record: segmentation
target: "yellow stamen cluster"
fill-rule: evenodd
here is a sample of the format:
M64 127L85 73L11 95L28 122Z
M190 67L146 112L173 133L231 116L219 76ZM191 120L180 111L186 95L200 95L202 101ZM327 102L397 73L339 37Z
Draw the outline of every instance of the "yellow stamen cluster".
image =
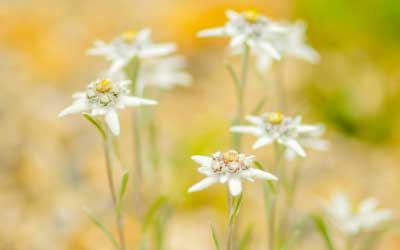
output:
M239 154L235 151L233 150L229 150L231 151L228 151L224 153L223 153L222 157L224 162L227 163L237 161L239 161Z
M102 93L106 93L110 91L111 91L111 84L109 80L104 79L100 81L96 84L96 91Z
M126 31L121 34L121 38L126 42L131 42L135 41L135 40L137 36L137 32L133 30L129 30L127 31Z
M281 124L282 120L283 122L284 116L282 113L278 112L274 112L269 114L267 119L269 120L267 121L273 124Z
M260 16L260 13L256 10L248 10L243 12L244 17L247 22L253 23L257 22Z

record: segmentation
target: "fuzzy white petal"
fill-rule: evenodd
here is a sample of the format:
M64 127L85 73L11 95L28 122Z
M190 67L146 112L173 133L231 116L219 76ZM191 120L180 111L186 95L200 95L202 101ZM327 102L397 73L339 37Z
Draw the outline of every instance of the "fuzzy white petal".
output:
M320 125L301 125L297 126L297 131L300 133L310 133L317 132L321 129Z
M202 190L217 182L218 180L218 178L213 176L211 177L209 177L205 178L191 187L189 188L188 192L194 192Z
M191 159L202 166L206 166L207 167L211 166L212 158L210 157L198 155L195 155L191 157Z
M120 127L119 120L117 112L113 109L112 109L108 111L105 116L105 120L112 133L116 136L118 136L120 133Z
M264 180L273 180L275 181L279 179L274 175L262 170L254 168L250 168L249 170L251 174L254 178L256 178Z
M158 103L158 102L153 100L147 99L131 96L122 96L121 99L121 104L124 105L134 107L144 105L157 105Z
M176 49L176 45L172 43L168 44L164 44L147 46L147 47L140 51L140 57L147 58L147 57L164 56L173 53Z
M300 144L295 140L291 138L280 138L279 141L281 143L295 151L299 156L304 157L306 156L306 154L304 150Z
M212 37L217 36L215 37L225 36L225 31L224 27L219 27L215 28L212 28L203 30L197 33L197 36L200 37Z
M88 104L87 106L86 102L81 102L79 101L74 103L70 106L61 111L58 116L60 117L64 117L63 116L75 113L78 113L84 111L88 109Z
M274 138L267 135L265 135L257 139L255 143L254 143L252 147L253 149L257 149L261 147L269 144L273 142L274 140Z
M258 45L265 53L273 58L278 60L281 59L281 56L277 49L276 49L268 43L266 42L261 42L263 43L258 43Z
M231 178L230 180L229 178L228 184L229 190L232 196L236 196L240 194L242 191L242 184L239 178Z
M232 132L239 133L252 134L254 135L259 136L263 133L262 129L254 126L234 126L229 130Z

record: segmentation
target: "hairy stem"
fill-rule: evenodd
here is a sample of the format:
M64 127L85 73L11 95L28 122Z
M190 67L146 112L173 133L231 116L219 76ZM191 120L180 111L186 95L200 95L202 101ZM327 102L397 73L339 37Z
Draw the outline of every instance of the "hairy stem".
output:
M104 141L104 146L106 161L106 165L108 182L111 195L116 219L117 228L119 239L120 246L121 250L125 250L125 241L122 217L121 213L118 212L117 207L117 199L115 187L114 183L113 178L112 154L112 135L109 129L107 127L107 133L106 137Z

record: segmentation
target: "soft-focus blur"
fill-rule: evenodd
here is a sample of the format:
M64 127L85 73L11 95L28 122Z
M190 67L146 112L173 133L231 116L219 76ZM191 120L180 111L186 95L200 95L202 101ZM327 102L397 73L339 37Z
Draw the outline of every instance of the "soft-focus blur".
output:
M111 249L112 245L86 217L82 208L90 208L115 232L100 137L92 125L78 115L58 119L57 114L71 102L70 95L98 76L108 65L103 59L86 56L95 39L109 40L126 29L148 27L152 29L154 41L172 41L178 44L179 52L187 56L190 71L194 78L193 86L164 91L156 111L160 158L160 165L155 169L149 166L146 170L147 179L146 194L151 198L163 193L168 199L171 213L165 237L166 250L196 250L213 249L208 220L214 224L221 238L226 235L226 212L225 187L216 185L198 193L188 194L187 188L202 177L196 171L197 165L189 159L192 154L209 154L215 151L230 149L230 136L228 130L235 111L234 87L224 66L227 39L196 39L197 30L224 24L226 9L240 10L254 8L276 20L305 20L308 25L308 43L319 51L323 60L315 66L293 59L286 60L263 75L269 85L262 84L257 77L251 77L246 92L246 109L249 113L261 97L268 96L264 111L272 111L277 108L277 94L273 84L279 73L283 78L290 114L302 114L307 123L326 123L330 150L325 152L310 152L305 162L296 203L299 213L320 212L322 204L338 191L346 193L356 201L371 196L378 198L383 206L398 212L400 207L400 120L400 0L367 0L361 1L335 0L234 0L146 0L56 0L0 0L0 161L0 250ZM242 230L249 225L255 225L251 249L266 249L266 243L261 183L245 184L245 196L240 221ZM122 111L122 133L116 142L119 159L117 166L131 168L134 162L130 111ZM128 186L126 210L126 235L131 246L138 243L140 228L132 213L132 186ZM393 230L383 238L377 249L392 250L400 249L400 232ZM311 235L300 243L297 249L324 249L319 236ZM272 160L272 147L255 151L257 156L268 168ZM254 154L250 146L254 138L245 135L245 153ZM232 58L233 65L238 66L239 60ZM340 242L340 234L333 238Z

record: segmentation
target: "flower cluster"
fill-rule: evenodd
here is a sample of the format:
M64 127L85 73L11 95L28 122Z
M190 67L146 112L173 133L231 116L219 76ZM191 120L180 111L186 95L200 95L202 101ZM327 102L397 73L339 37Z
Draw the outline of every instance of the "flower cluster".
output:
M144 105L156 105L157 101L135 97L129 95L129 87L130 81L112 81L109 79L100 79L93 82L89 83L85 92L78 92L72 95L74 100L72 105L60 112L59 116L62 117L69 114L77 113L88 112L93 116L104 115L106 123L114 135L119 135L120 129L118 115L116 109L122 109L128 106L132 107Z
M375 230L378 226L392 218L393 214L392 210L388 209L377 209L379 202L374 198L369 198L362 201L357 208L352 209L352 205L349 200L345 195L341 194L336 194L332 199L330 203L326 208L326 212L336 226L344 233L348 235L355 235L361 232L366 232Z
M189 190L189 192L199 191L217 182L224 183L228 183L229 190L232 195L235 196L239 195L242 191L241 179L246 179L254 182L253 178L257 178L265 180L278 180L275 176L266 172L252 167L254 159L254 156L247 156L232 150L225 152L216 152L211 157L203 156L192 156L192 159L202 166L197 170L208 177L194 185Z
M301 144L301 143L307 141L306 139L312 137L316 139L321 132L321 125L305 125L301 124L301 117L297 116L293 118L282 114L278 112L268 112L270 113L265 113L259 116L247 116L246 119L253 125L241 125L232 127L230 131L237 133L242 133L251 134L259 137L253 145L253 149L257 149L266 145L276 142L283 145L294 152L301 157L307 156Z
M305 26L303 22L299 21L293 24L282 23L272 21L255 10L248 10L240 13L229 9L226 13L228 20L224 26L215 28L207 29L199 32L197 36L204 37L222 37L226 36L231 38L230 42L230 46L234 54L239 54L243 53L246 47L250 48L250 52L257 57L257 66L258 70L263 71L267 69L273 60L280 60L282 56L291 55L301 58L313 63L319 61L319 55L315 50L305 44Z

